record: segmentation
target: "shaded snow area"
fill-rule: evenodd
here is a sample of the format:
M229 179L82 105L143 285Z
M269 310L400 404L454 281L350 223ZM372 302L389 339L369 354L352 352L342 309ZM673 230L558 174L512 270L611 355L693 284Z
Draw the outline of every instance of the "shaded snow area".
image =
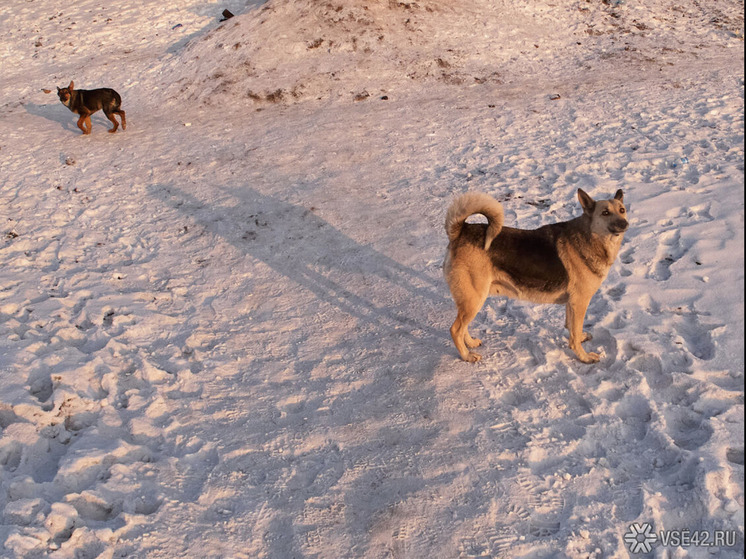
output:
M737 558L744 553L744 160L743 3L738 1L524 0L313 1L99 0L4 0L0 10L0 558L298 558ZM490 298L472 325L484 358L477 365L461 362L448 333L456 312L442 274L445 209L458 193L484 191L503 202L506 224L529 229L579 216L578 187L601 199L623 189L631 223L618 258L587 311L588 350L602 354L600 364L582 365L568 348L563 307ZM128 127L112 135L101 111L93 116L93 134L84 137L54 92L74 79L76 88L112 87L121 93ZM644 538L679 530L699 536L697 543ZM219 22L226 7L236 16Z

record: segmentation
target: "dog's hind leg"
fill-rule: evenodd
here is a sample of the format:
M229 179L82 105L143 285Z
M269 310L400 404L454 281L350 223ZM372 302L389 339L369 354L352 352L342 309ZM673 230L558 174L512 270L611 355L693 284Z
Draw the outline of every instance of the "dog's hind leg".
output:
M110 112L105 112L105 116L113 123L114 127L107 132L111 133L114 133L118 130L119 124L114 115L114 111L108 111Z
M482 341L472 337L468 331L468 326L475 317L484 304L489 293L489 282L485 280L484 285L473 285L468 279L452 291L457 308L457 317L450 329L451 336L462 359L468 362L475 362L481 359L481 355L466 349L480 346Z
M112 111L117 114L118 114L121 120L121 125L123 130L126 130L126 120L125 111L120 109Z
M480 339L474 338L469 333L467 328L464 338L465 343L468 348L474 348L478 347L482 345L482 341Z

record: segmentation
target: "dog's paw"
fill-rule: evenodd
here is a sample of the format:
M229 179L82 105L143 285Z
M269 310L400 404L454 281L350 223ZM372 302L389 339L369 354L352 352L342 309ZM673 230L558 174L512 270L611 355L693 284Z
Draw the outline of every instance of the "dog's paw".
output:
M593 352L591 352L584 355L578 355L578 358L584 363L589 364L596 363L600 361L600 355Z
M470 348L474 348L478 347L482 345L482 341L479 339L474 338L470 338L465 340L465 344Z
M473 363L477 362L477 361L481 360L482 356L480 354L473 352L469 352L463 359L468 362Z

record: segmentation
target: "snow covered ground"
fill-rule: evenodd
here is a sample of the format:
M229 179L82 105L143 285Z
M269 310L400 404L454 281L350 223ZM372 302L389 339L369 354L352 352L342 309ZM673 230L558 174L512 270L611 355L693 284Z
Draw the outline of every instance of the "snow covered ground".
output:
M176 1L5 0L0 9L0 556L12 558L204 558L742 557L744 550L744 238L743 3L737 1L499 0L368 2L360 0ZM445 210L455 194L477 189L503 201L507 223L528 229L578 215L578 187L599 198L623 188L632 223L619 258L588 310L589 349L604 354L599 365L583 365L567 348L563 309L492 298L473 324L484 345L479 364L461 363L447 333L455 311L442 275ZM129 127L111 136L102 113L93 116L93 135L83 137L53 91L73 79L78 88L113 87L121 93ZM655 543L649 553L631 554L623 538L634 522L658 530L724 531L737 536L733 546L681 548ZM225 7L237 17L218 22Z

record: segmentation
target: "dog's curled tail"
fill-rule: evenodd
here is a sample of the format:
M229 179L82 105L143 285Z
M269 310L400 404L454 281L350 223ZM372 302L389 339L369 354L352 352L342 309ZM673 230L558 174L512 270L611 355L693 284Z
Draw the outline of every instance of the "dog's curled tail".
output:
M447 212L445 226L448 237L451 242L457 239L467 218L474 214L482 214L488 219L488 226L486 231L484 249L488 250L493 240L500 232L503 226L503 209L501 204L491 196L485 193L465 193L453 201Z

